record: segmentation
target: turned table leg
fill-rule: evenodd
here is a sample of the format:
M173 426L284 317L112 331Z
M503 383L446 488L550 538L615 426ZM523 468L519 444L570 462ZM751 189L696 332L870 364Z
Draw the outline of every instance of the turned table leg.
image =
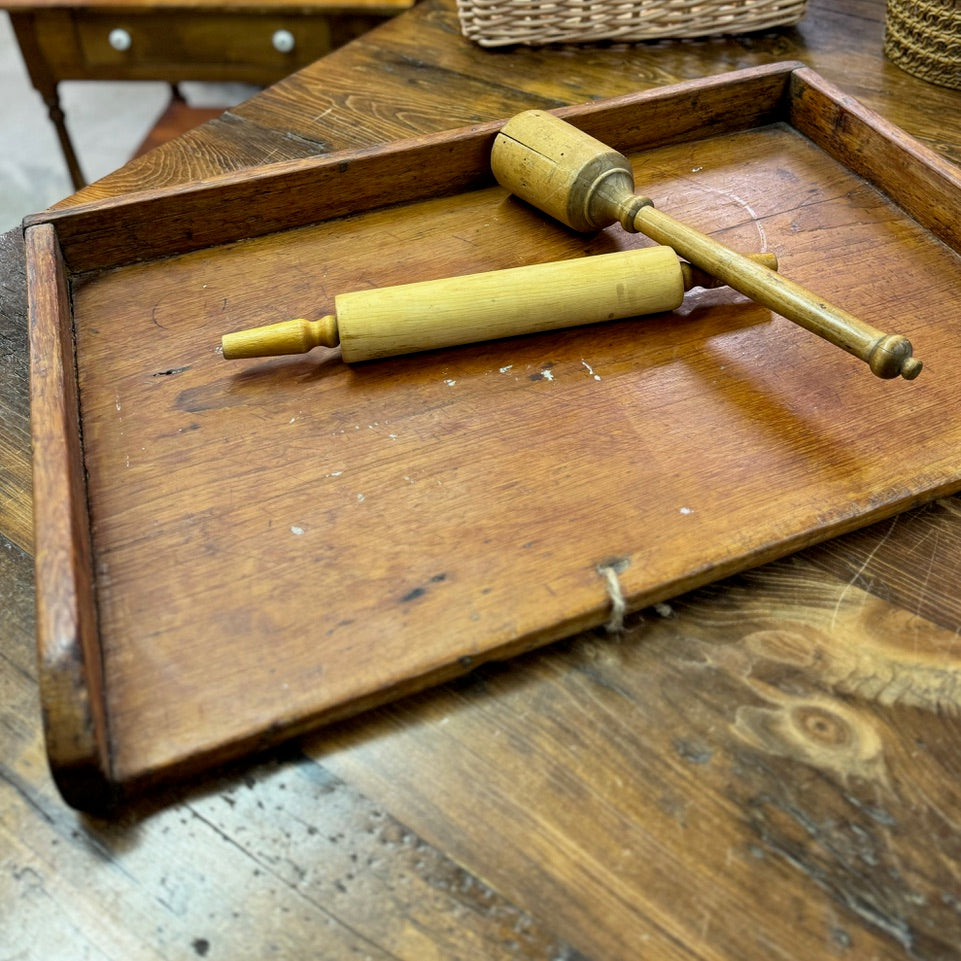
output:
M66 127L65 118L60 102L57 78L44 55L38 38L35 19L32 14L10 12L10 19L31 81L42 97L47 107L49 118L55 129L74 189L78 190L86 185L73 145Z
M59 101L59 97L56 83L51 96L44 95L44 99L48 109L48 115L56 131L74 189L79 190L87 185L79 165L77 156L65 124L65 116Z

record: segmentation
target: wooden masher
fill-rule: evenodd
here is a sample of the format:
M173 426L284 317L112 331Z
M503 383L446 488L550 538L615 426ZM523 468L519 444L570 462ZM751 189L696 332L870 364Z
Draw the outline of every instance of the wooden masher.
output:
M920 373L923 363L914 357L911 342L903 335L883 333L784 277L655 208L650 197L636 194L632 168L626 157L554 115L538 110L530 110L514 116L499 132L492 147L491 166L497 181L511 192L577 231L596 231L617 222L630 232L641 232L659 244L668 245L693 264L738 291L866 362L878 377L912 379Z

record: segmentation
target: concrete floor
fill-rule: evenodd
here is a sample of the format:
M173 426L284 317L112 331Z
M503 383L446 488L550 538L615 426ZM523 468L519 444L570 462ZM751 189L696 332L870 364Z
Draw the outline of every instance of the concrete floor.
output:
M26 214L37 212L71 194L73 190L55 133L40 95L32 87L6 13L0 13L0 233L17 226ZM141 82L96 82L74 81L60 84L60 93L68 127L84 174L91 183L123 165L138 147L169 101L169 88L165 83ZM247 98L254 90L243 85L184 84L180 86L189 102L199 106L226 106Z

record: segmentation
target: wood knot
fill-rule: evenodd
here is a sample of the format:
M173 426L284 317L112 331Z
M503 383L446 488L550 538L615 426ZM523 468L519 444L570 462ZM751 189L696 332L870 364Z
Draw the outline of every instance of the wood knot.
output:
M790 758L833 773L845 782L851 776L885 783L887 778L881 738L868 716L840 703L821 698L801 698L768 688L763 695L773 706L743 706L737 711L734 729L739 738L752 746L769 754Z
M790 710L789 715L791 723L801 737L805 738L823 750L841 751L850 750L856 739L856 735L847 721L835 712L818 705L800 705Z

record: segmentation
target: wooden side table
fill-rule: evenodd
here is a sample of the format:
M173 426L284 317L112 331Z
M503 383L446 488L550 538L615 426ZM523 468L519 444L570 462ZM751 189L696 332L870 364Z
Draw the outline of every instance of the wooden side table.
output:
M32 82L45 101L74 186L78 189L86 184L66 126L57 86L64 80L160 80L174 84L187 80L271 84L321 57L385 19L412 6L413 0L229 0L101 0L95 5L78 0L3 0Z

